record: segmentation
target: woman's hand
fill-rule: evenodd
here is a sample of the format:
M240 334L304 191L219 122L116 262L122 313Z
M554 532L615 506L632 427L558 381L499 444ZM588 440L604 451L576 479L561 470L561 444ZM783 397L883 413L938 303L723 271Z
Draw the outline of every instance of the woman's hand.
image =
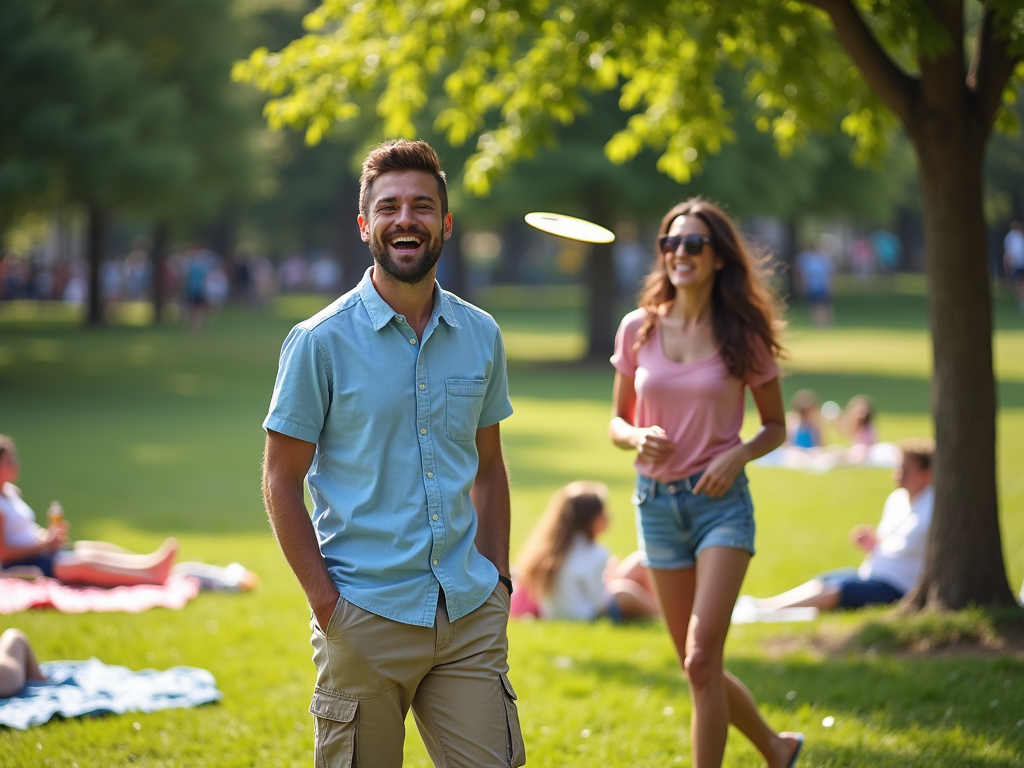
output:
M646 428L635 428L634 443L639 456L653 463L661 461L669 457L674 452L675 447L668 437L664 429L656 425Z
M53 526L40 532L40 552L48 552L54 554L61 550L66 544L68 540L66 530L61 526Z
M712 498L718 498L724 495L730 489L747 462L747 451L745 445L739 445L720 454L713 459L693 489L693 494L696 495L702 492Z

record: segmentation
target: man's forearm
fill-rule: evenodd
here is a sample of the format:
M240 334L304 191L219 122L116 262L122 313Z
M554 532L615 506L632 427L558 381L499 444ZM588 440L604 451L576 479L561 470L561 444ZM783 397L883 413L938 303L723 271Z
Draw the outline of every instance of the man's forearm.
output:
M495 467L484 473L479 473L471 491L471 498L478 517L478 529L475 541L478 551L494 564L500 575L509 576L510 497L507 472L502 461Z
M265 500L271 527L282 551L306 594L308 602L315 612L337 601L338 592L327 570L304 499L292 493L276 491L269 484L265 490Z

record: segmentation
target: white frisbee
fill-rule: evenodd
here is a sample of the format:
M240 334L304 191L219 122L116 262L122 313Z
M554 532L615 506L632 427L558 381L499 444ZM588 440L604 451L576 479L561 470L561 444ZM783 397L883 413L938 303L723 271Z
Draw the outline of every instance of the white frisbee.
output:
M609 243L615 240L615 234L606 228L586 220L558 213L542 212L532 212L525 215L526 223L544 232L566 238L589 243Z

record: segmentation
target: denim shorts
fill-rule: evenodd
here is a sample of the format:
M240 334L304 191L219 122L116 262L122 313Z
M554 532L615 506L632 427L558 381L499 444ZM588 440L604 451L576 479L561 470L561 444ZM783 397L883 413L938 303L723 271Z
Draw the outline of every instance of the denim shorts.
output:
M839 608L858 608L869 605L890 604L898 601L903 597L904 593L886 582L875 579L862 579L855 568L844 568L827 572L817 577L825 583L838 589L840 593Z
M52 553L39 553L37 555L15 561L4 562L0 568L0 573L4 569L9 568L30 566L38 568L42 571L43 575L50 578L54 577L54 573L53 564L55 555Z
M673 483L663 483L638 474L633 504L635 508L639 547L647 566L657 569L681 569L694 567L698 555L709 547L727 547L741 549L754 554L755 527L752 502L745 473L741 473L723 497L710 498L703 492L695 496L692 491L703 471Z

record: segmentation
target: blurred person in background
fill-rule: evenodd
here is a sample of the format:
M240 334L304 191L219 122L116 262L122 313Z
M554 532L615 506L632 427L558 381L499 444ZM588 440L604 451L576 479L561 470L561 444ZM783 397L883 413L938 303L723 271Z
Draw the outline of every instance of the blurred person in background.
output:
M88 541L70 542L68 538L69 527L61 512L60 519L51 520L47 528L37 525L34 511L23 501L20 489L13 484L20 474L20 464L14 441L9 437L0 434L0 576L6 568L36 569L39 574L57 579L65 583L108 587L147 584L162 585L169 576L177 550L177 541L169 538L152 554L135 554L108 542Z
M813 321L819 328L830 327L834 322L833 299L833 282L835 270L831 254L820 244L816 247L808 248L799 254L796 261L797 286L804 301L808 303Z
M10 628L0 634L0 698L10 698L22 691L28 681L44 681L48 679L41 669L37 658L27 636L21 630Z
M743 595L737 602L737 611L764 614L791 608L812 607L821 611L897 602L915 585L923 567L934 502L932 479L934 441L929 438L912 438L900 442L901 462L893 474L897 487L886 499L878 528L865 524L856 525L850 532L849 540L867 555L859 568L847 568L830 571L780 595L759 599Z
M902 244L898 237L890 231L885 229L880 229L873 232L869 237L872 246L874 250L878 270L883 274L893 275L900 268L903 252Z
M1019 221L1014 221L1004 239L1004 268L1006 277L1015 293L1017 298L1019 311L1024 314L1024 225Z

